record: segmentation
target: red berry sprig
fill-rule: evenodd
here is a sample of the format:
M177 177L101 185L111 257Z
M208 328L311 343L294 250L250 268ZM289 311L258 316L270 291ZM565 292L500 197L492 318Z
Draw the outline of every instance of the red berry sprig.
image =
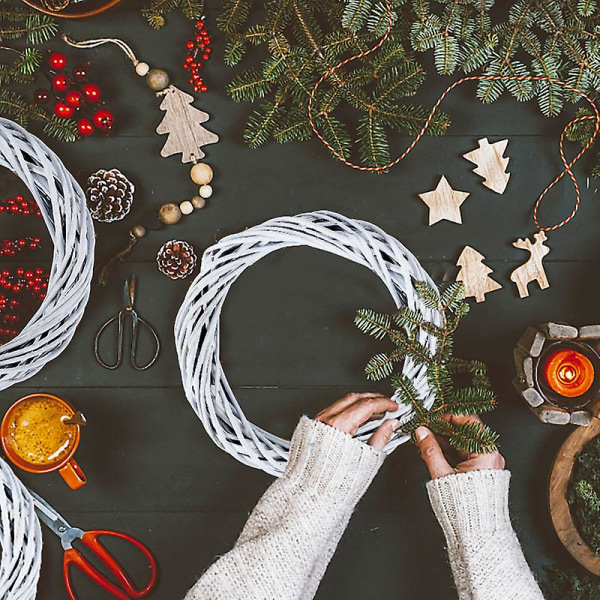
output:
M10 257L14 256L18 253L28 250L40 249L41 245L41 239L38 237L29 237L21 238L15 240L7 239L0 241L0 256L6 256Z
M68 60L64 54L57 52L50 52L48 59L48 67L51 73L51 91L44 89L39 89L35 92L34 101L41 105L49 102L53 92L54 98L53 114L60 118L77 118L77 127L79 134L83 137L91 136L97 130L107 133L113 128L114 118L111 112L102 106L101 98L102 94L100 86L88 81L89 66L75 66L69 76L67 69Z
M9 198L0 202L0 213L15 214L27 216L34 216L38 218L42 216L39 206L35 200L31 199L26 199L21 195L17 195L13 198Z
M187 52L183 66L190 73L189 82L192 86L195 92L205 92L209 89L205 84L200 73L200 69L203 63L209 60L211 53L211 39L205 27L204 20L204 16L195 23L195 35L194 39L186 42Z

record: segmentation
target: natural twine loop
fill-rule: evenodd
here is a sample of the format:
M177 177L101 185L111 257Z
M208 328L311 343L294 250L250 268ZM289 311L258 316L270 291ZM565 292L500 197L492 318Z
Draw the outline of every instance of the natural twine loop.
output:
M4 461L0 458L0 598L14 600L35 600L41 565L42 539L40 524L35 512L33 499L27 490Z
M94 256L94 234L92 220L87 208L85 196L81 188L56 155L40 140L12 121L0 117L0 164L16 174L26 185L39 206L54 246L52 266L46 296L38 310L25 327L17 336L0 347L0 391L35 375L44 365L58 356L68 345L82 316L89 296Z
M370 223L351 219L333 212L319 211L291 217L276 218L242 232L224 238L204 252L200 273L191 285L176 318L175 339L183 383L187 399L216 445L243 463L277 476L283 473L289 455L289 442L265 431L247 420L231 388L220 362L220 316L228 292L231 286L246 269L268 254L284 248L306 246L332 253L368 268L380 278L390 293L396 307L406 306L421 311L425 318L439 324L442 316L427 307L418 296L414 287L414 281L424 281L434 286L429 276L416 259L400 242ZM427 380L425 367L407 358L403 366L403 374L410 378L423 399L424 406L429 410L435 398ZM413 417L413 409L402 404L396 413L388 414L386 418L397 417L402 425ZM356 433L359 439L366 441L383 420L368 422ZM430 351L435 349L435 338L422 331L419 339ZM404 434L392 440L384 450L388 453L410 438Z

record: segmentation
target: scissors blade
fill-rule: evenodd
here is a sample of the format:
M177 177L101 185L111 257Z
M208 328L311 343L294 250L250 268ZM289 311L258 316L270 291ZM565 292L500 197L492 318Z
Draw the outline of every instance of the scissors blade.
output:
M127 309L133 309L135 301L136 289L135 275L132 275L131 277L125 280L123 291L123 297L124 307Z
M33 498L36 513L42 522L47 526L58 536L62 539L66 532L72 529L68 522L50 505L41 497L30 489L29 491Z

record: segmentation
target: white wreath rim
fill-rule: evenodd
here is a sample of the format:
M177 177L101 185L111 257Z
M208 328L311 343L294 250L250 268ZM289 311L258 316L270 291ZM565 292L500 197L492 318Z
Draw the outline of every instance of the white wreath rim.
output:
M396 239L371 223L348 218L330 211L316 211L289 217L278 217L239 233L228 236L206 250L202 258L201 271L192 283L178 312L174 328L176 349L186 397L214 443L243 463L277 476L283 473L289 452L289 441L279 438L248 421L234 395L220 362L220 314L230 287L244 270L266 255L284 248L307 246L327 251L367 267L379 276L391 295L397 308L405 304L422 312L426 319L441 323L441 314L427 307L417 295L411 282L419 280L436 287L429 275L410 251ZM423 404L428 409L433 405L434 397L427 380L424 366L417 367L407 358L402 372L411 379L424 399ZM365 442L383 420L364 424L355 436ZM401 404L395 414L387 414L386 418L398 418L403 425L412 417L412 409ZM388 444L384 450L388 454L410 437L404 433ZM433 336L422 331L420 340L433 351L436 342Z
M53 244L53 258L46 296L35 314L17 336L0 347L0 391L33 376L64 350L71 340L82 316L89 297L93 272L95 239L92 219L87 208L84 192L56 154L38 138L10 120L0 117L0 166L6 167L21 179L39 206Z

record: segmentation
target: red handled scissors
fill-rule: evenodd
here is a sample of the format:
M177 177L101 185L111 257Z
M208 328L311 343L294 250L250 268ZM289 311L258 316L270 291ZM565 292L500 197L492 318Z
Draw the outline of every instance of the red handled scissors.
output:
M61 515L43 499L34 492L30 492L34 500L36 513L42 522L50 528L61 540L64 551L63 572L67 590L70 600L76 600L70 577L70 566L77 567L94 582L119 600L129 600L146 596L153 588L156 582L157 572L156 561L148 548L135 538L123 533L107 530L97 530L85 532L79 528L71 527ZM110 537L122 539L132 544L144 554L150 566L151 576L149 583L142 589L136 588L125 571L112 555L106 549L98 539L102 537ZM102 562L114 577L115 583L107 578L88 561L73 545L74 540L80 540L83 545Z

